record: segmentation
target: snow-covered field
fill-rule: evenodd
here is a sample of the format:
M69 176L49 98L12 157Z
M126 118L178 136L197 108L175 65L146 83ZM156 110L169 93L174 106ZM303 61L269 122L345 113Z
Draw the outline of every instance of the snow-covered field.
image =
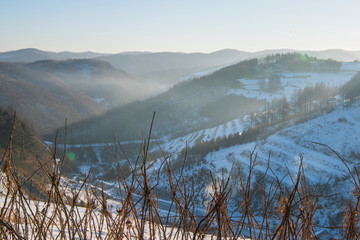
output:
M284 95L290 102L293 96L296 91L304 89L306 87L312 87L319 83L323 83L327 86L332 87L337 87L342 85L351 79L360 69L360 63L343 63L342 66L341 71L337 73L322 73L310 72L288 73L283 73L280 80L281 86L277 91L272 93L260 90L261 82L262 80L266 86L268 79L263 80L255 79L239 79L243 86L243 88L239 89L233 89L228 91L227 95L239 95L251 98L256 98L260 100L265 100L271 102L271 100L276 99L282 98Z

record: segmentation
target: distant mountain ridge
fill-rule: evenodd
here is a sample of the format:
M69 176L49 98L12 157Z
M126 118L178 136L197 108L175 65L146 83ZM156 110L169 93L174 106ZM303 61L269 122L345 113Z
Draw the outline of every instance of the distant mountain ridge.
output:
M33 48L26 48L28 49L23 49L12 51L4 52L0 53L0 62L33 62L43 60L55 60L78 59L84 59L98 57L106 54L92 52L88 51L89 52L83 52L77 53L65 51L56 53L57 52L44 51Z
M347 62L358 61L360 60L360 51L347 51L339 49L329 49L331 50L315 51L307 51L308 54L315 57L320 58L326 59L330 58L335 60Z
M135 54L122 53L98 57L98 59L110 62L114 67L119 68L139 78L158 84L165 86L166 89L171 86L179 80L183 76L217 67L236 63L251 56L249 53L231 49L227 49L211 53L192 53L170 52L139 53Z
M153 72L155 68L159 72L177 68L179 66L186 68L203 67L230 64L244 58L250 57L250 53L227 49L211 53L192 53L170 52L160 52L137 54L127 54L122 53L98 57L100 59L108 61L115 67L118 67L130 73L134 73L139 74L139 72Z
M137 58L140 62L150 58L168 60L175 62L181 60L176 60L177 56L180 59L190 59L205 60L212 64L219 64L219 62L229 63L243 60L248 58L263 57L271 54L293 52L305 53L311 56L314 56L321 59L330 59L347 62L351 61L360 60L360 51L352 51L340 49L310 50L282 49L270 49L253 52L243 51L235 49L222 49L214 52L208 53L194 52L190 53L176 52L151 52L131 51L112 54L104 53L99 53L90 51L82 52L73 52L67 51L57 52L45 51L33 48L26 48L12 51L0 52L0 62L31 62L43 60L56 60L79 59L98 58L108 60L116 67L119 64L126 59ZM223 58L218 60L213 60L217 58ZM204 62L203 65L209 65ZM120 68L126 71L122 66Z

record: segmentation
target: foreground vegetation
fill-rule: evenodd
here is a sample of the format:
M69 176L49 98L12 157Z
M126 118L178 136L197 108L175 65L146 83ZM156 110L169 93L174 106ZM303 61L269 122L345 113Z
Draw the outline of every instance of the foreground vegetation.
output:
M28 177L14 164L15 120L10 132L8 144L4 149L1 165L2 169L1 179L0 238L5 239L212 239L240 239L244 237L255 239L310 239L315 237L315 229L337 229L344 239L358 239L360 235L359 229L360 177L357 168L352 169L348 167L349 181L353 184L354 190L349 196L349 200L344 213L342 224L335 226L317 226L314 222L314 217L318 210L319 202L324 198L332 198L307 183L301 162L298 171L291 186L285 186L269 166L267 173L261 176L255 176L257 161L255 152L250 155L250 166L246 174L234 172L220 178L209 173L212 184L208 188L208 194L203 200L202 206L197 202L199 194L195 189L194 184L180 172L174 173L171 168L170 158L164 155L162 164L157 173L149 173L148 168L148 156L151 128L147 139L143 142L141 152L135 164L129 163L132 175L126 179L119 164L118 186L114 186L117 191L117 201L112 200L101 184L93 186L87 184L90 172L77 187L68 184L63 174L66 152L64 151L60 160L56 158L56 146L48 160L37 159L37 169ZM170 200L165 208L158 195L159 177L160 171L166 171L168 178L166 183L169 187ZM254 194L261 195L261 214L255 214L252 207L257 198ZM119 160L118 155L122 145L110 149L115 160ZM41 183L30 184L32 179L39 175L47 178ZM234 209L229 207L233 196L237 196L238 206ZM269 177L274 180L264 185L264 180L268 181ZM347 167L346 162L339 157Z

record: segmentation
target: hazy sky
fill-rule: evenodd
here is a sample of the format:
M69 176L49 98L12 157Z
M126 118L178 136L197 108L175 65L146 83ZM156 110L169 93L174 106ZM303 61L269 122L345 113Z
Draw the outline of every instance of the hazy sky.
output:
M360 0L221 0L111 0L0 0L0 52L25 48L35 48L51 51L92 51L108 53L116 53L126 51L171 51L194 52L210 52L226 48L233 48L246 51L256 51L266 49L288 48L303 50L318 50L339 48L349 50L360 50Z

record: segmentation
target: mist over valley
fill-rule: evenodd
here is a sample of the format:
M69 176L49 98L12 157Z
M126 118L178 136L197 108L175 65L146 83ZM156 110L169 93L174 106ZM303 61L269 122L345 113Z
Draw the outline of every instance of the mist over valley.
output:
M357 167L360 154L357 147L360 124L359 100L360 92L360 56L359 52L337 50L315 51L274 50L249 53L227 49L208 54L201 53L145 52L112 54L88 53L55 53L27 49L11 52L0 53L0 100L2 129L11 128L11 114L15 112L20 120L16 129L25 129L26 143L33 135L42 146L36 148L33 141L15 155L14 164L19 169L26 167L25 176L36 169L36 154L56 151L53 159L65 162L61 169L66 184L75 188L86 178L91 187L102 183L102 192L114 201L121 201L116 192L127 190L115 187L120 177L126 182L143 175L146 168L148 181L158 182L153 192L159 197L160 211L176 212L171 206L173 188L166 183L172 175L191 185L195 193L193 203L197 214L203 214L204 200L209 197L209 187L217 180L228 178L228 184L239 187L238 174L254 178L253 201L251 208L254 216L261 217L261 189L268 191L275 182L285 189L291 188L301 169L305 181L328 195L336 196L318 201L319 210L313 221L320 226L339 224L342 220L338 211L339 205L345 205L353 186L348 169ZM244 196L239 196L241 191L228 192L229 210L234 210ZM13 132L2 131L2 147L7 152L7 140ZM141 204L142 192L136 192L135 197ZM32 155L26 161L22 154ZM240 212L231 217L235 219L241 216ZM16 138L21 137L22 133L16 132Z

